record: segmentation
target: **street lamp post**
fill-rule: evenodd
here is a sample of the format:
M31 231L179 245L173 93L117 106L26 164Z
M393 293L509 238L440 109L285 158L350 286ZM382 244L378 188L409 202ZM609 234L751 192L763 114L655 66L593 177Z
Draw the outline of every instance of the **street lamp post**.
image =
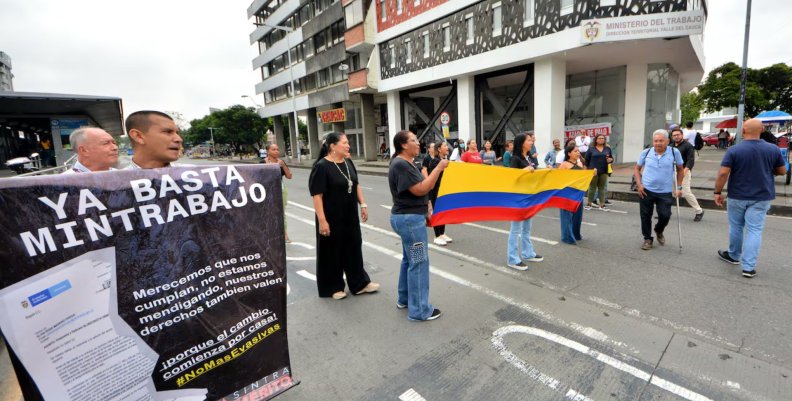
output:
M747 0L747 8L745 24L744 39L744 43L742 65L740 89L739 97L738 110L737 130L735 134L735 138L734 143L736 144L739 139L741 139L744 116L745 97L747 73L747 60L749 40L750 19L751 13L751 0Z
M210 131L210 136L212 144L212 150L215 155L216 155L217 152L216 151L215 143L213 135L213 131L219 128L209 127L208 128Z
M292 61L291 56L291 49L289 37L289 33L293 32L294 29L287 27L275 25L261 24L268 27L286 32L287 54L287 60L289 65L290 83L293 113L294 117L294 143L292 143L292 153L297 155L297 163L302 165L299 143L298 114L296 104L296 94L294 84L294 78Z

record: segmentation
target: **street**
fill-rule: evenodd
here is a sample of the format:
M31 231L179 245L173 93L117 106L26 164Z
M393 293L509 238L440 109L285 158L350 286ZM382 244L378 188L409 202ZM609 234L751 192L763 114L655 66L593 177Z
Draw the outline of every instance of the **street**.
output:
M577 247L559 243L558 211L548 209L535 218L532 234L537 251L546 258L523 273L504 267L508 222L489 222L448 227L447 232L455 241L447 247L431 246L431 301L445 313L438 321L419 323L407 321L404 311L394 308L401 244L389 225L390 196L386 177L360 176L369 211L369 222L363 225L364 259L372 279L383 284L379 293L336 301L316 297L313 213L307 186L309 170L293 168L294 178L287 182L290 197L287 216L292 244L287 245L289 281L289 315L290 345L294 376L304 383L284 395L282 399L408 399L445 400L474 399L595 399L714 399L786 399L792 391L792 349L789 344L792 275L785 245L790 233L788 218L771 217L767 220L757 279L741 278L738 267L719 261L716 250L727 246L728 223L724 212L708 211L702 223L692 223L693 210L682 208L683 247L680 255L675 216L667 230L668 244L642 252L638 204L616 202L612 212L589 211L584 214L583 240Z
M583 239L576 247L559 242L558 210L549 208L533 219L534 248L546 259L523 272L506 267L507 222L485 222L449 226L446 233L454 239L446 248L430 244L431 281L430 300L444 315L432 322L411 322L395 304L402 243L389 224L391 198L386 177L359 175L369 209L369 222L362 224L364 262L372 280L382 284L379 293L348 297L341 301L316 296L314 215L308 189L308 168L292 168L293 180L287 180L289 202L286 213L291 244L287 244L289 346L293 377L302 383L278 397L283 400L590 400L787 400L792 392L792 349L789 345L792 275L786 242L790 237L790 218L768 216L756 279L741 278L740 268L718 260L716 251L727 246L728 225L724 211L707 210L703 222L693 223L693 209L682 208L682 248L680 253L675 215L666 231L667 245L642 252L638 204L614 201L611 212L584 211ZM181 160L191 164L218 164L207 160Z

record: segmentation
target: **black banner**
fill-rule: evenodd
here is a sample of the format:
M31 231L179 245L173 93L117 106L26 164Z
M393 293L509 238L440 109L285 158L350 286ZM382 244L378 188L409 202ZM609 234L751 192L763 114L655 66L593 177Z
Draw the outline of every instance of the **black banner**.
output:
M286 270L280 170L275 166L202 166L8 179L0 181L0 236L4 243L0 250L3 271L0 281L0 325L4 335L45 399L154 399L209 400L269 399L292 386L286 331Z

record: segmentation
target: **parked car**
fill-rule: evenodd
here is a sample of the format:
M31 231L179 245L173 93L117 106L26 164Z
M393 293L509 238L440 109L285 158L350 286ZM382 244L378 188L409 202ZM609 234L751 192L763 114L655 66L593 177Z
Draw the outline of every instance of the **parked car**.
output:
M719 133L715 132L714 133L710 133L702 134L702 138L707 146L717 146L718 144L718 134ZM733 145L735 136L732 134L730 134L729 141L729 146Z

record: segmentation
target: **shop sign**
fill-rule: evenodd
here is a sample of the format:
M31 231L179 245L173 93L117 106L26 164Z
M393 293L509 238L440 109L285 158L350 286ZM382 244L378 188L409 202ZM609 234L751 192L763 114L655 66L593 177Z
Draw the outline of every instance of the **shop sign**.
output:
M587 44L592 43L631 40L686 36L703 34L706 19L703 10L699 10L630 16L584 20L580 23L581 43Z
M593 138L597 135L602 134L606 136L608 140L612 130L612 124L608 122L609 123L596 123L592 124L580 125L565 126L565 135L564 137L565 141L577 137L582 131L586 131L589 137Z
M319 112L319 115L322 122L323 123L343 122L346 121L346 113L344 108L335 109L324 111Z

